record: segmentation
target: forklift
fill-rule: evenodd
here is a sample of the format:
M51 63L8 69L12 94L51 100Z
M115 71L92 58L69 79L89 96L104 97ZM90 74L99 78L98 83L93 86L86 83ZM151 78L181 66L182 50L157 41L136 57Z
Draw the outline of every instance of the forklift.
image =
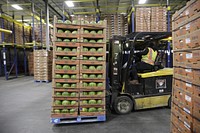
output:
M134 32L124 37L120 36L115 36L110 40L109 47L108 52L109 50L108 65L109 76L108 74L109 81L109 85L108 94L110 94L108 102L111 109L115 111L118 114L125 114L129 113L133 110L137 110L168 106L169 108L171 105L172 79L173 73L173 68L162 68L165 66L166 60L164 57L165 53L162 51L166 51L167 45L167 38L171 37L171 32ZM138 83L133 84L130 79L130 74L133 69L136 69L136 67L132 67L139 61L136 53L146 47L147 44L151 44L156 46L159 50L154 65L151 70L141 72L138 70L136 70L138 78Z

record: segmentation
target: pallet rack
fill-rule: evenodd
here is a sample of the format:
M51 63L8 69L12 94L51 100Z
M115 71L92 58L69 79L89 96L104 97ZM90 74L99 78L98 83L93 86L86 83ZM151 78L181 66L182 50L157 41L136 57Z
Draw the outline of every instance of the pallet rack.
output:
M200 7L200 0L192 0L187 2L186 6L176 12L173 16L173 34L174 68L174 75L173 88L172 103L171 130L173 133L178 132L196 133L200 132L200 92L200 77L199 79L200 69L199 70L200 62L200 32L199 28L200 20L200 13L199 15Z
M0 14L0 19L1 23L0 28L3 29L0 33L1 35L0 43L0 47L2 47L3 61L1 62L0 69L1 74L0 76L5 75L6 80L11 79L10 75L12 74L10 73L15 73L15 78L18 77L20 68L24 67L24 75L27 75L28 70L27 59L27 50L30 51L37 49L42 49L47 47L43 45L43 39L42 37L44 32L43 31L43 25L44 21L42 18L43 11L40 8L40 13L38 13L34 11L36 6L35 6L33 2L32 3L20 4L21 5L27 6L31 6L31 10L26 12L32 17L32 28L31 26L27 26L24 24L24 20L25 16L24 15L20 16L22 22L16 21L14 11L12 16L6 13L1 11ZM5 29L5 23L10 23L11 25L10 29L11 31L9 32L13 32L10 35L3 33L7 31L4 30L9 30L9 29ZM20 58L18 57L19 51L20 50L22 50L24 54L23 57L23 62L25 63L20 63L18 62ZM35 21L38 20L39 22L39 31L36 38L35 29ZM6 55L11 55L11 51L10 53L9 50L13 50L14 52L13 59L10 59L10 57ZM40 41L41 42L36 42L36 41L39 37ZM19 68L19 64L24 64L20 67ZM49 42L47 48L49 51ZM39 14L39 16L35 15Z
M54 29L53 62L53 101L52 108L51 123L57 124L62 123L79 123L84 122L105 121L105 74L106 46L106 24L84 24L84 22L78 24L74 24L58 23L56 16L54 19ZM63 100L67 100L68 105L62 105ZM54 104L59 101L59 106ZM63 111L63 109L68 109L68 111ZM93 34L97 31L100 33ZM102 40L98 42L99 38ZM75 103L72 105L69 103Z

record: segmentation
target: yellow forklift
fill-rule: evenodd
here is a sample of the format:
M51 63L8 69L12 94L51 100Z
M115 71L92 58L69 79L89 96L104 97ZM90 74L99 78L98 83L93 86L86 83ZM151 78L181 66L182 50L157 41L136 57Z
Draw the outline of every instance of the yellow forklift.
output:
M130 34L125 37L118 36L114 36L110 41L108 62L109 80L109 91L110 96L108 101L110 106L112 110L119 114L125 114L129 113L133 110L137 110L144 109L159 107L167 106L171 106L172 79L173 69L171 68L164 68L166 60L164 57L167 44L166 38L168 38L171 36L171 32L143 32L139 33L135 32ZM158 55L154 64L151 70L146 70L141 72L138 70L136 70L138 78L138 83L132 83L130 78L130 74L135 67L133 66L141 59L137 57L137 52L138 52L145 48L147 44L155 45L158 49Z

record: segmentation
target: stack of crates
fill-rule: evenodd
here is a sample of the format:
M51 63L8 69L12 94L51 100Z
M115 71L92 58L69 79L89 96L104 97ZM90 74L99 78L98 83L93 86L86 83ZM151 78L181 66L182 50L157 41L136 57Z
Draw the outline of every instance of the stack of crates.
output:
M136 8L136 31L139 32L150 32L151 28L150 29L151 23L151 8Z
M78 111L79 89L79 44L78 40L79 38L80 26L78 25L69 25L62 23L58 23L54 24L54 40L55 40L53 48L53 103L52 108L53 108L51 116L53 118L64 118L77 117L78 115Z
M50 82L52 79L52 53L51 51L43 50L34 50L34 78L35 82Z
M105 121L105 72L106 68L105 64L106 56L106 25L104 21L102 24L88 24L81 20L75 24L70 24L69 21L64 22L57 21L55 16L54 22L56 22L54 25L54 30L53 63L53 100L51 118L51 122L55 124L64 123L77 123L84 122Z
M34 75L34 59L33 52L28 52L28 69L29 75Z
M171 127L171 132L176 133L199 133L200 131L200 28L200 0L192 0L187 3L185 7L176 12L173 16L173 40L174 62L174 73L173 88L172 101L171 122L172 120Z
M166 32L167 30L167 16L166 18L167 11L166 7L152 7L151 10L151 32L159 32L157 31L162 32Z
M167 11L166 7L151 7L149 8L139 7L137 8L136 9L136 32L166 32L167 30Z
M80 100L79 98L80 106L80 116L84 116L82 117L89 116L105 116L105 71L106 65L105 67L106 59L106 24L104 23L100 25L86 24L82 24L81 27L81 34L80 34L82 41L81 39L80 48Z

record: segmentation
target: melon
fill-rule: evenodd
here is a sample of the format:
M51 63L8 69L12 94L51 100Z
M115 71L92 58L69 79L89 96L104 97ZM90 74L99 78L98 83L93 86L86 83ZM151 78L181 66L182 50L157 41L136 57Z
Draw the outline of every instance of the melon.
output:
M63 103L59 100L55 100L55 105L61 105Z
M70 24L71 24L71 21L69 20L67 20L63 23Z
M68 113L70 111L67 109L62 109L61 112L64 113Z
M94 48L92 48L88 51L92 52L96 52L96 49Z
M89 102L87 103L92 104L96 104L97 103L96 100L89 100Z
M68 78L69 80L70 76L68 74L64 74L62 78Z
M60 110L59 109L55 109L54 112L55 113L60 113Z
M62 41L66 42L70 42L70 40L69 39L65 39Z
M56 73L55 78L61 78L63 77L59 74L57 74Z
M70 101L66 100L63 100L62 103L62 105L70 105Z
M60 65L56 65L56 69L62 69L62 66Z
M67 34L72 32L69 30L65 30L65 34L66 32Z
M66 83L62 85L64 86L62 87L66 88L70 87L70 84Z

